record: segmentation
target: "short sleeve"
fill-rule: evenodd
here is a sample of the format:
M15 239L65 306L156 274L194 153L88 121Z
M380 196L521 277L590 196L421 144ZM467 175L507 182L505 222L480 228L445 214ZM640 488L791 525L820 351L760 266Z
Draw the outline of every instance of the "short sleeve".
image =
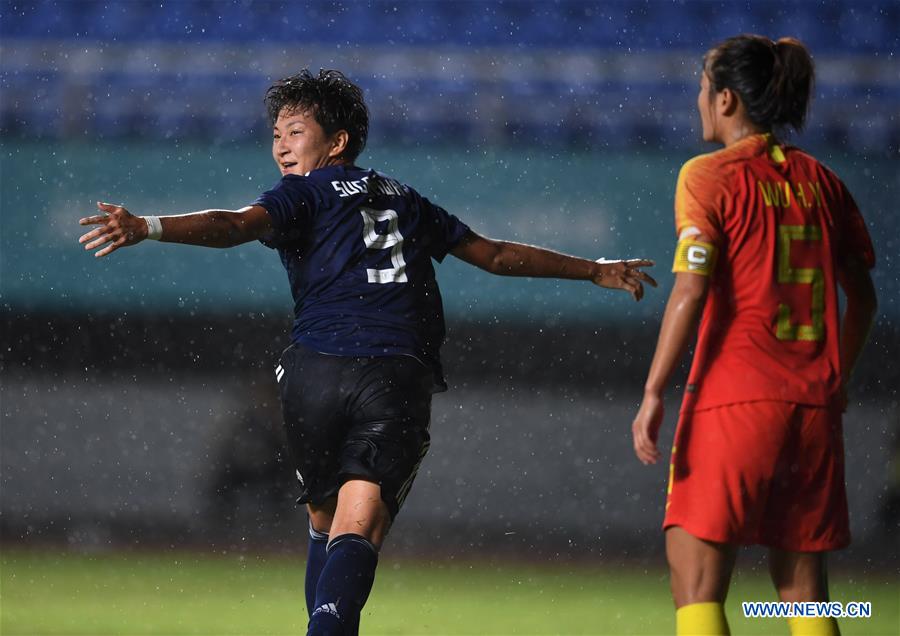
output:
M427 198L421 197L422 218L430 238L430 257L441 263L449 251L456 247L469 230L468 226L459 219L439 206L432 204Z
M722 206L724 205L721 183L711 158L707 156L699 156L684 164L680 172L676 188L675 203L675 216L676 234L680 237L687 230L693 234L704 233L713 243L720 243L722 238L721 223Z
M269 235L259 240L268 247L276 248L297 240L310 226L316 206L316 198L314 189L308 178L297 175L285 175L273 188L260 195L253 204L263 207L271 216L273 229Z
M875 264L875 257L874 248L866 224L858 207L850 192L842 182L838 179L841 209L838 213L839 230L836 234L839 238L838 253L841 258L849 256L855 257L864 263L867 268L872 269Z

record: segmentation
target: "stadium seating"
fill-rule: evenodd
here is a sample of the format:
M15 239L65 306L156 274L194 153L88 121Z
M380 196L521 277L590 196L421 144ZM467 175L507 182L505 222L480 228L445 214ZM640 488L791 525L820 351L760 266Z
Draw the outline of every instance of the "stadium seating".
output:
M543 143L583 141L612 127L620 131L609 143L630 143L636 130L665 143L692 144L697 136L690 131L697 66L704 49L726 35L749 31L800 36L812 49L820 66L817 116L808 135L813 142L848 141L867 150L896 148L900 132L900 80L884 58L897 48L900 31L900 4L892 0L859 3L851 0L820 4L775 0L741 3L639 1L602 3L579 0L488 2L446 0L439 2L306 3L213 1L153 2L138 0L104 2L76 0L27 3L0 1L2 100L0 104L0 132L20 135L49 110L66 111L44 134L158 138L219 136L229 139L254 137L263 118L258 97L270 78L303 66L340 66L367 89L377 123L372 136L425 137ZM875 129L843 105L848 96L865 101Z

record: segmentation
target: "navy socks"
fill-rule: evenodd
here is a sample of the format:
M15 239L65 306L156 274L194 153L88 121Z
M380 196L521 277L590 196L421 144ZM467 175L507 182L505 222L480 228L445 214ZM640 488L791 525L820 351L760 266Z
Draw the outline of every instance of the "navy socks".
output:
M372 589L378 558L377 549L363 536L352 534L345 534L334 538L327 547L327 559L318 580L314 606L309 623L308 636L342 635L355 636L358 632L361 611Z
M316 607L315 603L316 597L316 590L321 573L326 561L327 556L326 549L328 541L328 534L316 531L310 522L309 529L309 536L308 557L306 566L305 589L306 605L308 613L311 616Z

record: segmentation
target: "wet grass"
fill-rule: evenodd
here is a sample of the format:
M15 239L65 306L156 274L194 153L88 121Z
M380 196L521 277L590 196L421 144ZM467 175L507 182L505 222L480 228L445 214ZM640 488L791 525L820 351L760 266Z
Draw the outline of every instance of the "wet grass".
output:
M215 555L187 552L155 553L143 552L83 554L4 550L0 578L0 632L6 636L17 634L170 634L175 635L304 634L306 621L303 596L303 561L297 555ZM509 561L488 566L450 561L384 561L362 620L363 634L673 634L674 620L665 572L593 565L535 566ZM873 603L873 618L841 621L843 634L896 634L899 625L900 583L886 578L856 578L836 573L831 577L834 601L868 600ZM727 608L733 634L788 634L785 621L777 619L746 619L739 617L741 600L771 600L773 596L765 577L753 573L736 575Z

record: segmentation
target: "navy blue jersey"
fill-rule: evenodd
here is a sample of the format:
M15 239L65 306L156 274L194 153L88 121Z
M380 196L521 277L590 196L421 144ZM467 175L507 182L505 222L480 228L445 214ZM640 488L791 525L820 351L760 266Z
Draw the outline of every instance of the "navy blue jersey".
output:
M313 171L306 176L286 175L273 189L262 194L253 204L264 207L272 218L273 232L261 242L278 250L289 279L294 300L294 322L292 340L322 353L351 356L411 355L432 368L437 388L446 388L438 354L445 335L443 307L431 259L440 262L465 234L469 227L404 184L377 172L350 166L332 166Z

